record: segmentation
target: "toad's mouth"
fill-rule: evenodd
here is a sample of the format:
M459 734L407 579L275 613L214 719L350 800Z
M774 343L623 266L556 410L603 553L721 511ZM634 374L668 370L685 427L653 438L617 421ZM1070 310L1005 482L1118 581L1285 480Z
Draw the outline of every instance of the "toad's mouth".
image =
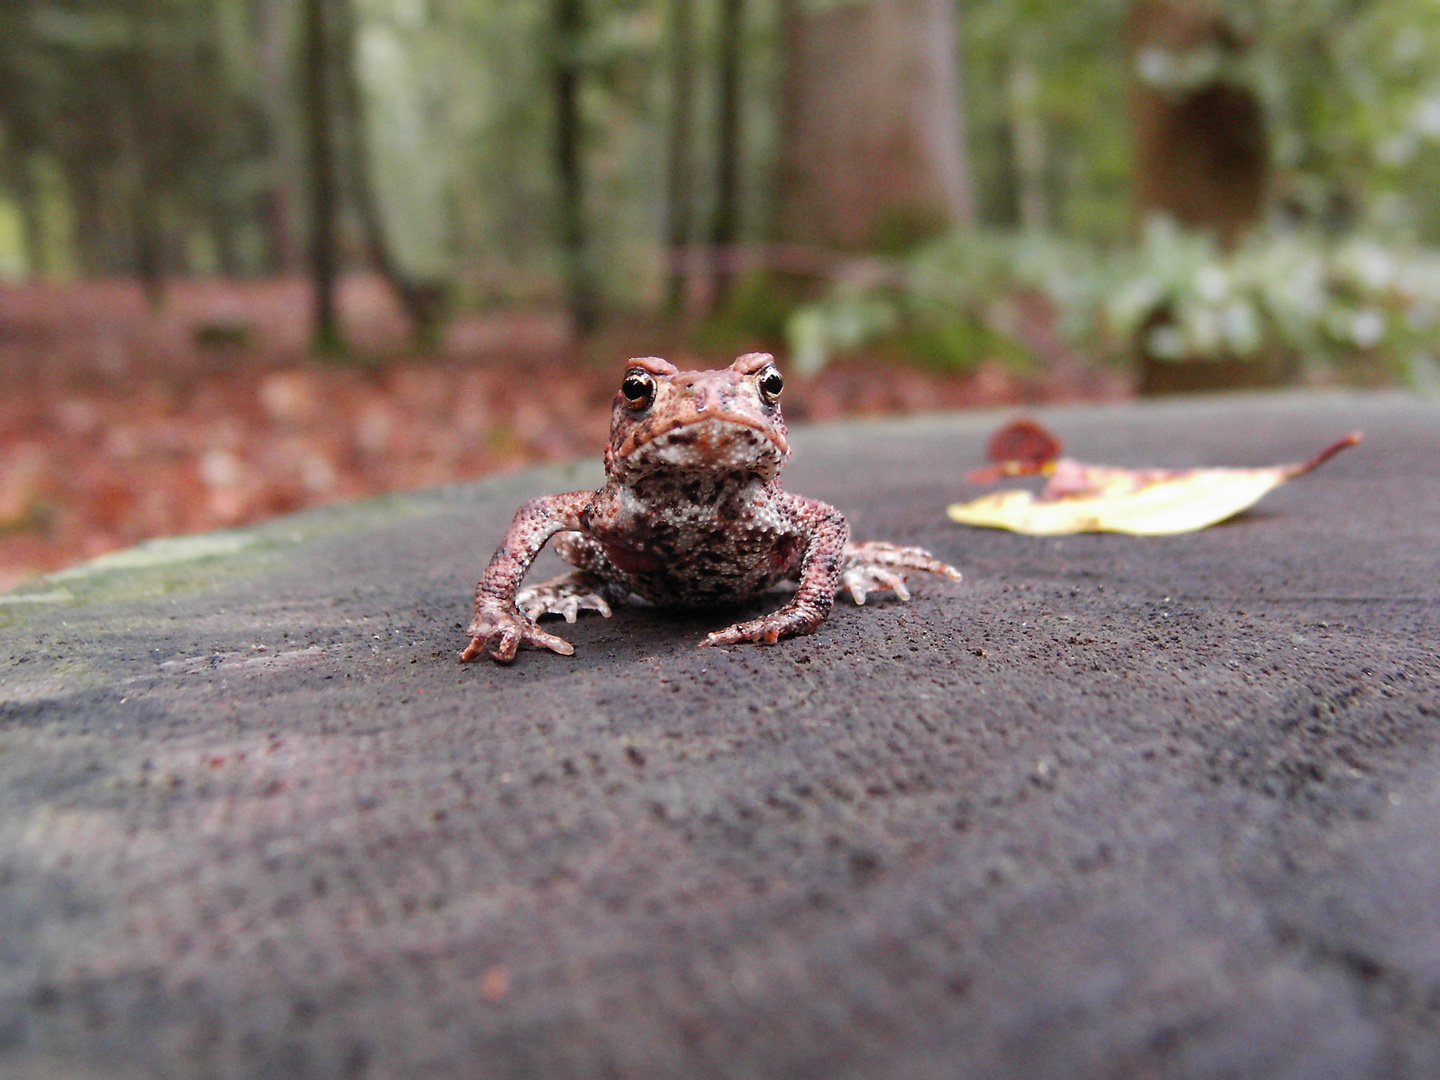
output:
M629 434L616 455L630 469L660 468L733 473L752 472L772 480L790 451L783 434L771 425L732 415L703 414L669 418L652 426L646 425Z

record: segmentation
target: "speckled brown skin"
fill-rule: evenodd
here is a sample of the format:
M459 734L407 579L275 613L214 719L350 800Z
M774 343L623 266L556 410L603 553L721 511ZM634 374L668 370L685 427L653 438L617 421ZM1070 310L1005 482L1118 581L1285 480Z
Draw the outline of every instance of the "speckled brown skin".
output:
M792 599L776 612L711 633L701 644L776 643L780 638L814 631L827 616L838 591L845 589L861 604L871 590L890 589L905 600L904 570L921 570L959 580L960 573L921 550L880 543L851 545L845 518L832 506L782 491L776 479L790 451L779 403L782 381L769 354L746 354L722 370L683 372L657 357L632 359L614 407L611 436L605 455L607 482L600 490L539 497L523 504L476 588L476 613L462 662L486 652L501 663L513 660L522 641L569 655L574 647L535 625L540 615L559 614L572 623L581 609L610 615L610 604L634 596L665 606L709 607L733 603L793 580L796 586ZM539 551L553 538L556 552L577 570L521 591L520 583Z

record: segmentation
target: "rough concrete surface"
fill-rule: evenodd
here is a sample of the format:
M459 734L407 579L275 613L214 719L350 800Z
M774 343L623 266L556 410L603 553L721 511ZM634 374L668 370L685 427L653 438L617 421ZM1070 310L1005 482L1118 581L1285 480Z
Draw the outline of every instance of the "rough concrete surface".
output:
M696 648L727 617L627 610L567 627L573 658L526 650L513 666L456 664L474 580L523 497L597 482L595 464L299 516L240 533L153 545L0 599L0 1077L971 1078L1413 1078L1440 1076L1440 404L1396 395L1232 398L1040 412L1080 459L1129 465L1260 465L1302 459L1355 427L1367 441L1228 525L1181 537L1036 539L951 525L944 517L1000 415L838 426L801 433L785 486L840 505L858 536L922 544L966 572L964 584L922 580L911 603L839 604L819 634L770 647Z

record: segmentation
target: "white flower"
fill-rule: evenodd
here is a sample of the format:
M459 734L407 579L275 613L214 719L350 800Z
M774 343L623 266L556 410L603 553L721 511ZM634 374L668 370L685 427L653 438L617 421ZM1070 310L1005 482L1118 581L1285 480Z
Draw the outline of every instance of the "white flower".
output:
M1365 308L1355 314L1350 327L1350 335L1355 344L1361 348L1367 349L1375 346L1383 339L1386 328L1386 320L1383 312L1374 308Z
M1200 269L1195 278L1196 290L1203 301L1210 304L1218 304L1230 293L1231 283L1230 276L1222 266L1209 264Z

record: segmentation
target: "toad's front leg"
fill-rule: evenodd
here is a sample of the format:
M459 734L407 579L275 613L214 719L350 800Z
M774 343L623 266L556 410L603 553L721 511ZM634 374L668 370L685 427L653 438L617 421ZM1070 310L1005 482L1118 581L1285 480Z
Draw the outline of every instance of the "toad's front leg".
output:
M771 614L711 633L701 644L706 646L747 642L774 644L781 638L814 632L828 615L841 584L845 551L849 538L849 526L839 511L825 503L784 493L786 507L808 535L798 575L798 586L790 602Z
M517 512L509 530L493 556L477 586L474 619L467 631L473 637L459 658L464 663L486 651L496 660L505 663L513 660L523 640L565 655L573 654L573 646L561 638L543 631L521 613L515 603L517 590L539 551L554 533L580 528L579 516L593 497L593 492L584 491L536 498L524 504Z

